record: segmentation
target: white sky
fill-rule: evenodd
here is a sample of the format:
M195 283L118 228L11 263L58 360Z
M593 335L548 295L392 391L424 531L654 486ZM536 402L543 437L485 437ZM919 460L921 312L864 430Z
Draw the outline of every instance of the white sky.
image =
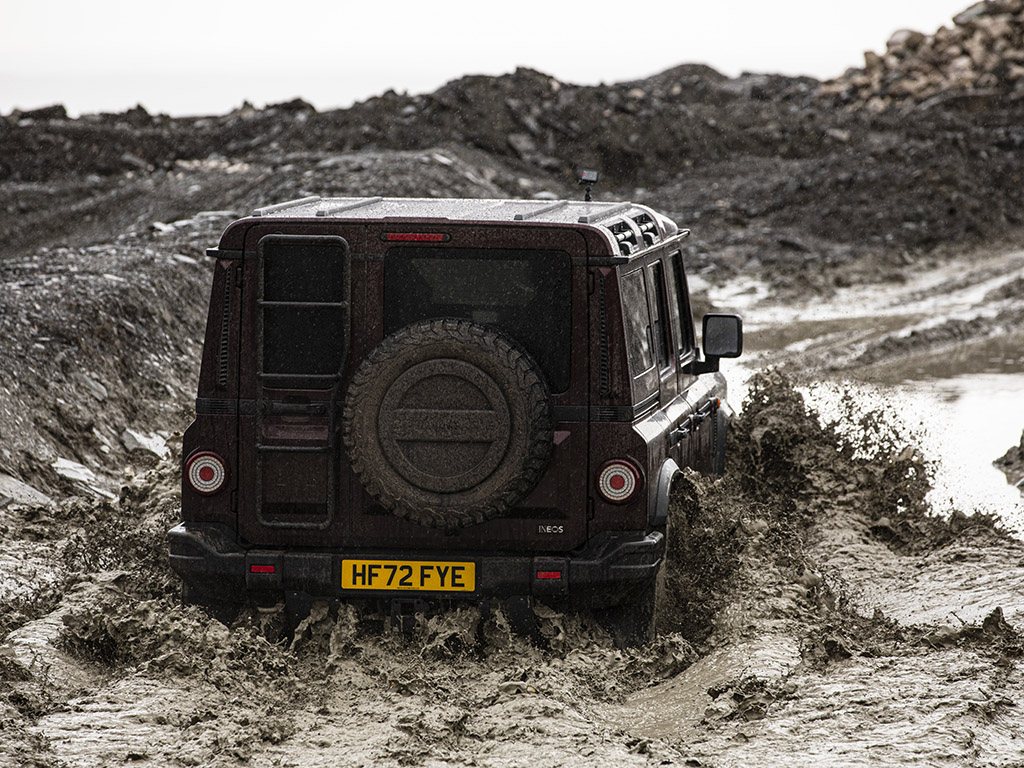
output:
M744 71L808 74L825 79L862 64L864 50L880 51L893 31L907 27L930 33L971 4L971 0L699 0L591 3L526 0L502 3L479 0L302 1L140 0L0 0L0 113L63 102L71 112L119 111L141 103L151 111L182 115L226 112L247 99L258 106L301 96L321 109L348 104L388 90L426 92L465 74L500 74L525 65L574 83L614 82L644 77L682 63L706 63L731 76Z

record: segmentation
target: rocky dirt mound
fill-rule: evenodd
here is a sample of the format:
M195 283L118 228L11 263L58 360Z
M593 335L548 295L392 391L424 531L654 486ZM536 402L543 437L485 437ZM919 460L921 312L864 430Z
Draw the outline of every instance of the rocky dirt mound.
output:
M946 105L977 111L1002 100L1018 101L1024 97L1024 3L1020 0L984 0L954 17L952 28L942 27L930 36L910 29L898 31L889 40L884 55L866 52L864 69L849 69L843 76L823 85L819 92L846 104L865 107L876 112L904 105L920 105L924 108Z
M811 79L748 74L730 79L704 66L683 65L643 80L596 86L574 86L528 68L498 77L471 76L452 81L431 94L384 94L346 109L318 112L302 100L255 110L248 104L224 116L169 118L140 110L68 119L61 107L0 117L0 256L54 243L55 223L91 241L107 242L142 219L173 221L202 210L233 209L280 201L297 188L308 194L379 194L392 192L391 178L399 171L406 181L394 193L411 197L465 193L421 174L415 156L433 151L462 157L478 171L472 193L516 197L578 196L574 172L586 166L602 170L598 199L628 198L657 206L694 231L689 254L693 266L723 281L739 271L760 271L788 290L828 290L838 282L886 279L939 248L960 248L1013 234L1023 227L1024 103L1004 99L984 104L984 120L953 105L897 116L865 110L836 110ZM353 154L408 153L403 171L396 161L383 173L350 176L350 184L340 184ZM1015 49L1006 48L999 60L1010 63ZM1003 15L979 15L972 26Z
M3 288L0 298L0 332L6 340L0 353L0 471L56 495L89 493L116 496L116 477L135 451L141 461L153 461L167 452L168 429L181 428L192 398L204 333L208 270L200 243L213 237L223 216L194 218L176 227L169 225L107 245L80 248L56 247L0 263Z

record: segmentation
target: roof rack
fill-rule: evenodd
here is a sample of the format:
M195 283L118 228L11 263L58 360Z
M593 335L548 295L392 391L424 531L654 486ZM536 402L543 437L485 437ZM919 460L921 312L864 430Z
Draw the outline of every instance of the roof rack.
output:
M520 221L534 218L564 207L568 205L570 201L566 200L561 200L524 213L518 213L514 215L513 220Z
M634 206L633 202L624 202L609 207L596 213L583 215L578 218L578 223L587 224L593 224L617 214Z
M321 196L311 196L294 200L258 208L253 210L252 216L257 217L264 216L269 213L313 203L320 203Z
M353 202L349 202L317 209L315 216L321 217L335 214L375 204L382 201L383 197L377 196Z

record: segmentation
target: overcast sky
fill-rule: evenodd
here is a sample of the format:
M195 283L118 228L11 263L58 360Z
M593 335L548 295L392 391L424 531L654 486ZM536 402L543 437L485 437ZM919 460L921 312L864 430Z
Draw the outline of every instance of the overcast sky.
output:
M456 0L363 2L313 0L226 2L218 0L179 0L158 3L145 0L0 0L0 113L63 102L71 112L119 111L140 103L151 111L177 115L222 113L248 100L259 106L301 96L321 109L348 104L388 90L426 92L464 74L500 74L525 65L576 83L614 82L647 76L681 63L706 63L731 76L744 71L806 74L825 79L862 64L864 50L881 50L892 32L903 27L931 32L950 21L971 0L737 0L655 0L631 2L572 2L521 0L506 3Z

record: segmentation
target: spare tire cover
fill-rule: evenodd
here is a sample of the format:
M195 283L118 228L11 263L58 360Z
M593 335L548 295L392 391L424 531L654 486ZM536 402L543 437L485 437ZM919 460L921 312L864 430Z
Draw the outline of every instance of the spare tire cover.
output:
M414 323L385 338L359 366L347 391L342 431L353 470L373 499L395 514L427 526L449 529L477 524L499 516L532 490L547 464L553 443L548 391L541 372L529 355L500 332L464 319L438 319Z

